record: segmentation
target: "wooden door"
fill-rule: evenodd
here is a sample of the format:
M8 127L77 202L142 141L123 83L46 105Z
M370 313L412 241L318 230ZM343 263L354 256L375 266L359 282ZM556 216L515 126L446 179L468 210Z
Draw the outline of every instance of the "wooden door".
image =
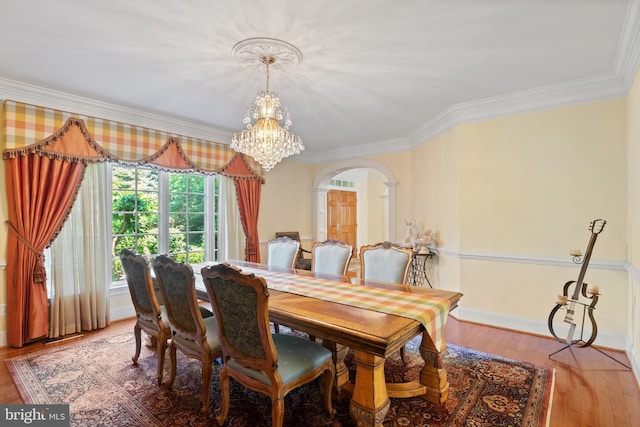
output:
M327 239L339 240L350 245L354 248L354 253L357 253L356 239L357 233L357 193L353 192L336 190L330 190L327 194Z

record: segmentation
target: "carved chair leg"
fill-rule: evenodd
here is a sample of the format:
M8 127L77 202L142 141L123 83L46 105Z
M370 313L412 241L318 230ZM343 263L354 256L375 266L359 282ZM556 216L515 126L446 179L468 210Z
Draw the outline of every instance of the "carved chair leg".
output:
M276 397L272 398L272 427L281 427L283 423L284 415L284 399L281 395Z
M170 352L171 368L171 374L168 386L170 388L172 387L176 377L176 372L177 350L176 346L172 342L169 347Z
M209 360L202 360L202 398L203 402L202 407L202 412L206 414L209 410L209 398L211 385L212 375L212 362Z
M136 364L141 352L141 329L137 323L136 324L134 328L135 344L135 353L133 357L132 358L133 363Z
M324 403L325 408L328 414L332 416L336 413L332 406L332 395L334 379L335 376L334 369L326 369L323 373L321 380L321 390L322 396Z
M157 354L158 364L157 381L158 385L162 384L164 366L165 356L165 352L167 344L166 336L161 336L157 338Z
M229 377L226 372L226 368L224 366L219 376L221 395L221 409L220 414L215 418L219 426L223 425L227 417L229 408Z

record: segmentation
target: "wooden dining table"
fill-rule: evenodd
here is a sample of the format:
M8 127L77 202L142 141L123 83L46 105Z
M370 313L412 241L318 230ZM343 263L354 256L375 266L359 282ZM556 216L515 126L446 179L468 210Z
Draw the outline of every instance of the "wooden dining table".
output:
M362 308L342 301L338 302L302 295L296 287L314 278L326 283L340 284L341 288L361 286L383 290L413 294L436 301L448 300L448 312L456 307L463 294L457 292L358 279L354 278L316 274L306 270L290 270L241 261L228 261L233 265L245 271L264 277L269 288L269 313L271 321L322 339L322 344L332 351L336 367L335 392L351 392L350 413L358 426L381 426L390 405L389 397L407 397L420 396L432 402L440 403L446 401L449 385L441 354L445 350L443 323L440 337L435 339L433 330L427 331L423 323L415 319L370 308ZM401 383L386 383L384 372L385 359L398 351L418 335L422 336L419 352L425 363L417 381ZM209 299L200 274L201 268L214 263L192 264L196 280L196 287L199 297L204 300ZM356 367L355 383L349 382L348 370L343 362L349 348L353 350Z

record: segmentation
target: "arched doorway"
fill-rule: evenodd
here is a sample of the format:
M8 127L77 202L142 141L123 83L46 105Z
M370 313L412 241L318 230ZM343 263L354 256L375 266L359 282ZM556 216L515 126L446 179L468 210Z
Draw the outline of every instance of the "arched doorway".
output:
M383 219L384 235L384 240L395 241L396 207L396 185L397 183L393 174L387 167L375 161L359 159L347 160L334 163L320 172L314 181L312 207L313 205L313 232L315 241L323 241L327 239L327 194L330 189L328 185L329 181L337 175L353 169L371 169L376 171L383 176L383 183L386 188L386 192L383 203L384 207ZM358 242L359 245L371 242ZM360 211L367 207L359 207Z

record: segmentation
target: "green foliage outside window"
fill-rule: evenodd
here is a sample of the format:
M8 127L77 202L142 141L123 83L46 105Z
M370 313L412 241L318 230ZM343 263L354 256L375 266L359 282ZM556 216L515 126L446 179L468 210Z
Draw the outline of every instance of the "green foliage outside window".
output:
M114 166L112 170L112 203L113 267L112 280L122 280L124 276L118 255L123 248L131 248L150 257L160 254L159 239L162 226L159 222L159 198L161 190L159 184L159 172L155 170L130 167L119 167ZM170 173L168 177L168 253L175 259L183 262L196 263L205 261L205 235L206 219L205 192L206 180L204 175ZM217 226L218 198L214 196L215 210L215 229L212 233L217 241ZM218 180L215 180L215 194L218 194Z

